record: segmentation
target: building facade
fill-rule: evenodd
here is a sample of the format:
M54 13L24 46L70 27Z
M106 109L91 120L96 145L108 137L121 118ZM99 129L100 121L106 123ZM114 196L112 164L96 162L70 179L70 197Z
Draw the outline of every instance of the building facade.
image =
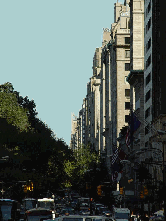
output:
M111 59L110 57L110 62L111 92L111 112L112 134L112 143L113 149L118 146L117 136L119 136L120 130L123 126L127 124L128 120L129 113L130 107L130 99L128 95L129 89L130 91L130 86L126 80L130 70L130 26L129 28L130 13L128 4L124 5L120 3L115 3L114 9L115 13L115 18L117 19L112 25L111 32L110 53Z

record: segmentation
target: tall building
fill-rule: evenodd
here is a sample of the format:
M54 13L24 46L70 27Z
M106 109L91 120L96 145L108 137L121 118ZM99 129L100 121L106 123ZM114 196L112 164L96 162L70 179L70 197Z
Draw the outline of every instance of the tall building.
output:
M110 67L110 52L108 46L111 36L110 37L111 30L109 29L104 29L104 34L106 31L109 36L107 39L107 42L104 42L107 44L103 44L102 55L102 60L105 72L105 80L103 81L105 84L105 118L104 116L105 124L105 128L103 128L103 132L102 135L104 136L105 142L105 155L107 168L110 169L110 165L111 145L111 86ZM104 37L103 38L104 40Z
M141 154L138 156L137 152L144 148L144 131L145 127L144 118L144 0L130 0L130 72L127 79L130 85L130 108L141 123L140 127L134 132L133 139L131 142L130 153L129 151L128 158L131 163L130 167L133 169L140 166L139 165L143 159ZM134 175L135 175L135 170L129 171L130 173L129 177L134 179L134 191L135 197L139 198L141 187L141 185Z
M128 95L129 89L130 91L130 86L126 79L129 73L130 69L130 29L129 25L130 15L129 5L127 4L115 3L114 7L115 17L114 23L112 24L111 31L111 39L109 49L110 47L110 66L111 88L111 118L112 130L111 134L112 138L112 148L115 149L118 145L117 139L119 135L121 128L128 123L129 114L130 106L130 99Z
M144 0L130 0L130 72L127 78L128 83L129 81L130 87L130 107L131 109L139 120L140 120L142 124L141 125L134 134L135 141L133 141L132 148L134 151L139 150L144 147L144 131L145 127L144 116Z
M164 11L165 5L163 1L159 0L146 0L145 3L145 61L145 68L144 77L145 85L144 89L145 93L145 119L148 123L150 125L152 121L156 118L161 114L166 114L166 106L164 105L166 92L166 88L164 84L166 79L165 75L163 74L165 69L166 63L164 62L166 57L166 52L164 48L166 36L165 38L166 29L164 24L165 18ZM148 142L151 135L152 135L150 131L146 130L145 137L145 146L147 147L149 146Z
M164 73L165 71L166 65L165 61L166 57L165 43L166 37L165 32L166 34L166 28L164 24L165 18L165 8L166 6L164 1L158 0L146 0L145 3L145 47L145 71L144 77L145 85L144 89L145 95L145 118L148 127L145 130L145 147L148 148L152 146L154 148L159 149L163 151L163 145L161 141L160 142L158 133L156 136L156 141L151 144L151 142L149 142L156 132L158 130L166 130L165 125L165 118L166 110L165 101L166 89L165 85L166 77ZM154 161L156 161L157 155L153 154ZM156 170L161 174L161 168ZM152 124L154 127L150 128ZM153 174L155 175L155 171ZM157 166L154 167L157 168Z
M77 129L77 118L74 114L73 112L71 115L71 134L70 149L73 149L71 150L76 151L77 149L78 134Z
M110 29L104 27L103 32L102 50L101 59L101 68L100 77L101 81L100 90L100 141L101 157L105 159L107 154L106 142L108 145L106 138L107 135L108 137L108 130L105 128L109 127L106 125L108 124L106 118L107 106L109 102L108 99L110 93L109 90L109 80L110 82L109 76L110 72L109 67L109 59L107 54L106 56L107 46L108 42L109 44L110 38Z
M86 113L87 117L86 134L87 138L86 140L87 144L90 143L91 147L99 153L100 153L100 140L99 136L100 126L100 94L99 90L100 84L100 76L99 76L101 68L101 46L100 48L96 48L93 59L93 65L92 70L93 68L93 74L89 81L87 85L87 97L86 95L87 103Z

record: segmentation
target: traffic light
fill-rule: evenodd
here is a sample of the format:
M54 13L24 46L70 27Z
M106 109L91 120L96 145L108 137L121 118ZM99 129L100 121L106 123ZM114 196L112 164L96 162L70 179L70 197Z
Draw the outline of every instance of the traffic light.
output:
M33 182L31 182L31 189L29 190L33 191Z
M27 193L27 185L24 185L24 193Z
M144 195L148 195L148 190L145 186L144 189Z
M97 192L100 197L102 192L101 186L100 184L97 188Z
M144 197L143 191L140 191L140 198L143 199Z
M86 182L86 187L87 191L89 189L91 189L91 183Z
M123 187L121 187L120 190L120 194L124 195L123 194Z

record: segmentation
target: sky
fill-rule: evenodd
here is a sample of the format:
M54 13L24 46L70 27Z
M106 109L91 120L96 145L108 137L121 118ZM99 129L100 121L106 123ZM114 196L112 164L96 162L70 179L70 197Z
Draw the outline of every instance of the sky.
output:
M76 0L0 0L0 84L4 84L5 82L9 82L13 84L14 90L19 92L22 97L28 96L30 100L34 100L38 114L38 118L45 122L52 131L56 134L57 138L63 139L66 144L70 146L71 130L71 113L77 115L82 106L83 100L87 93L87 84L90 78L93 74L92 69L94 52L97 47L101 47L102 43L103 28L111 28L111 25L114 21L114 4L117 0L86 0L82 1Z

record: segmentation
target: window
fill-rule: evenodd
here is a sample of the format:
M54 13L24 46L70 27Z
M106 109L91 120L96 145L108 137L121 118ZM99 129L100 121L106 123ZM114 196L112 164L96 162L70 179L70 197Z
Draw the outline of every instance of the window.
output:
M129 110L130 108L130 102L125 102L125 110Z
M125 58L130 58L130 50L125 50Z
M148 140L145 144L145 147L148 147Z
M128 24L128 29L130 29L130 26L131 24L129 19Z
M150 98L150 89L146 94L145 98L145 102L147 102Z
M146 63L146 70L148 68L151 62L151 55L150 55L147 60Z
M148 14L150 12L151 6L151 1L150 1L147 8L148 10Z
M150 82L151 78L151 74L150 72L146 78L146 85Z
M125 122L128 123L129 121L129 115L125 115Z
M125 97L130 97L130 89L125 89Z
M146 52L150 49L151 45L151 37L148 41L148 43L146 45Z
M125 63L125 71L130 71L130 63Z
M145 128L145 134L146 136L149 132L149 128L148 124Z
M147 110L146 108L145 114L145 118L149 118L147 117L150 116L150 106Z
M125 44L130 44L130 37L125 37Z
M146 32L150 29L151 23L151 16L146 26Z

